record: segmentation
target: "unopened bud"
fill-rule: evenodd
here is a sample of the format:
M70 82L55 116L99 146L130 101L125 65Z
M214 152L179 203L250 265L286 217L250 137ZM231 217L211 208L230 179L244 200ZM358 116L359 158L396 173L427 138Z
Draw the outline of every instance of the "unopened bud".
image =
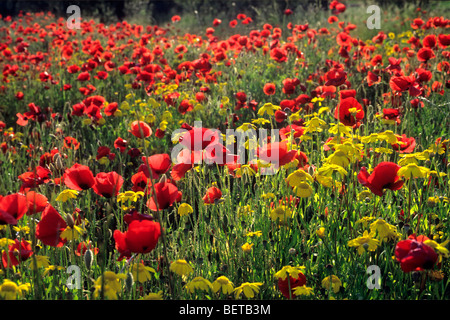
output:
M73 229L75 223L73 218L71 214L67 214L66 217L66 219L65 219L68 226L72 229Z
M130 291L131 290L134 283L134 278L131 272L128 272L126 276L125 283L126 289Z
M90 270L91 266L92 266L93 258L93 253L89 248L85 253L83 259L84 257L84 262L87 269Z
M64 169L64 164L62 158L59 154L55 154L54 159L54 161L56 169L60 171Z
M160 183L166 183L167 179L166 175L164 174L163 174L159 182Z

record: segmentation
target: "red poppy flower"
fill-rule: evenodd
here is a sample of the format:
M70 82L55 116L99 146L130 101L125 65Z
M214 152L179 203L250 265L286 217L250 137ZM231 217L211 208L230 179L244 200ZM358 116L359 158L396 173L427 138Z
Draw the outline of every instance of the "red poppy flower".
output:
M416 96L420 94L421 93L421 89L419 85L416 81L416 79L414 75L410 75L412 76L392 76L389 82L390 88L394 91L402 92L408 90L411 96Z
M214 204L216 200L218 200L222 197L222 193L220 189L214 186L209 188L208 188L205 194L202 199L203 200L205 204Z
M118 137L114 142L114 147L122 153L125 151L128 145L128 144L127 140L122 139L124 138Z
M359 182L364 186L368 187L374 195L383 196L383 189L398 190L403 186L403 180L400 179L397 174L398 171L401 167L395 163L391 162L382 162L376 166L373 171L370 175L365 167L362 167L357 177Z
M11 194L0 198L0 224L9 224L16 225L18 220L22 218L28 210L28 204L26 196L22 194L17 193Z
M130 258L132 253L140 253L145 254L151 252L157 245L161 232L161 228L160 224L154 221L147 220L133 220L129 225L127 231L123 232L119 230L114 230L113 236L116 244L116 248L120 254L119 261L125 257Z
M399 138L399 143L393 144L392 145L393 149L398 151L398 153L411 153L413 152L416 145L416 142L414 137L408 137L404 134L403 133L400 139Z
M401 123L400 114L401 116L400 111L399 109L391 108L383 108L382 113L382 115L383 119L388 120L393 120L398 124L400 124Z
M343 70L345 69L341 68L337 67L333 68L325 74L325 85L328 86L333 86L337 87L343 84L344 84L347 79L347 73Z
M90 76L89 72L85 71L83 72L82 72L78 75L77 80L80 81L88 81L90 80Z
M332 0L329 6L329 7L333 14L339 14L345 12L346 8L346 5L336 0Z
M215 130L210 129L201 127L191 127L180 137L179 141L181 144L189 149L189 151L197 151L201 149L205 149L208 145L218 140L220 134Z
M2 262L4 268L10 268L13 266L17 266L20 262L25 261L32 256L33 253L30 242L24 239L21 240L15 239L14 244L8 245L8 250L3 251L2 256Z
M104 108L104 112L106 116L114 116L115 112L119 110L119 106L117 102L111 102Z
M64 146L66 149L70 149L77 150L79 149L80 145L79 141L76 138L72 137L65 137L64 140Z
M450 34L439 34L438 37L438 42L440 47L445 48L449 45L450 45Z
M22 192L30 188L36 187L39 185L49 182L50 180L51 171L41 166L37 166L35 170L33 171L26 172L18 176L18 177L20 181L21 179L22 183L20 190Z
M48 204L48 198L43 195L38 193L34 191L29 191L26 193L26 197L28 206L27 215L31 215L35 213L39 213L43 211Z
M299 272L298 276L296 278L289 276L284 279L280 278L278 280L278 287L281 292L286 299L290 299L290 297L294 298L297 296L292 292L297 286L302 286L306 284L306 277L303 273ZM289 288L291 291L291 296L289 293Z
M68 188L80 191L89 189L95 184L95 180L92 172L89 167L81 164L76 163L70 168L66 169L63 178L65 184Z
M172 204L178 200L181 192L178 190L177 186L167 181L162 181L164 182L159 182L155 184L151 189L151 196L147 202L147 206L153 211L162 210L172 206ZM157 200L157 204L155 201L155 196ZM155 193L152 192L154 188Z
M352 97L347 97L349 98L342 99L339 105L336 107L334 117L342 123L347 126L359 126L360 122L364 117L364 111L360 103L356 99Z
M283 142L275 142L266 144L262 148L258 148L258 155L260 159L265 162L273 164L277 166L282 166L290 162L295 158L297 154L297 150L292 150L288 151L288 146L286 142L282 141Z
M95 178L95 182L92 187L95 193L106 198L110 198L119 194L119 191L122 186L124 181L123 177L116 172L112 171L107 173L103 172L98 173Z
M266 83L263 88L263 92L267 95L274 95L276 91L276 87L274 83Z
M147 122L135 120L137 121L133 121L131 125L131 130L129 130L135 137L140 138L144 138L148 137L152 134L152 130L150 126L146 123Z
M105 146L99 146L97 150L96 160L98 160L104 157L106 157L110 160L114 160L115 158L115 154L111 152L110 148Z
M274 60L279 63L285 62L287 59L287 52L285 49L276 47L270 51L270 57Z
M151 190L150 188L152 184L152 180L148 178L143 171L139 171L131 177L131 181L133 185L131 190L135 192L140 191L144 191L148 194L149 194Z
M64 230L67 226L65 221L57 211L52 205L48 205L42 213L41 218L39 222L36 227L36 236L43 244L55 247L60 247L67 241L59 236Z
M304 133L304 127L294 124L292 124L280 129L280 132L279 130L281 140L285 140L286 139L292 134L294 138L298 138L302 136Z
M395 250L395 255L396 259L400 264L402 270L407 273L413 271L420 271L433 268L433 267L437 261L438 257L437 253L431 247L416 239L407 239L401 241L397 243Z
M181 20L181 17L179 15L176 15L172 16L171 20L173 23L177 22Z
M422 42L424 47L426 47L432 49L437 45L437 40L436 35L432 34L424 37Z
M149 157L142 157L143 164L139 167L138 171L142 171L145 173L146 177L150 177L150 170L152 174L151 179L157 179L163 174L167 172L170 167L172 163L170 156L167 154L156 154Z
M351 36L347 33L345 32L340 32L336 37L336 41L339 46L343 47L347 47L352 45L353 44L353 40Z
M99 249L95 247L93 247L92 243L89 242L88 245L85 241L79 243L76 250L75 249L75 254L78 256L83 256L87 250L91 250L94 255L97 255L99 251Z
M435 56L434 52L432 49L424 47L424 48L419 49L419 50L417 53L417 59L422 62L426 62L431 59L436 57Z
M67 71L72 74L75 73L77 73L80 69L81 68L77 65L72 65L67 67Z

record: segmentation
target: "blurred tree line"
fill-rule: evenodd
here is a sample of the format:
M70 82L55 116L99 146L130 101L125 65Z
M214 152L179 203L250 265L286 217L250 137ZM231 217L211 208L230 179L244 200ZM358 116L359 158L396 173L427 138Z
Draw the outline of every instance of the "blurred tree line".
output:
M264 8L270 6L270 8L277 8L281 11L288 8L293 9L299 6L305 9L311 6L315 6L329 11L329 3L333 0L189 0L89 0L49 0L45 1L37 0L0 0L0 14L3 16L16 16L20 11L27 12L51 12L58 16L67 16L66 10L69 5L79 5L82 17L97 18L104 23L109 23L124 19L138 15L147 15L154 23L159 23L167 21L172 16L176 14L181 15L186 12L200 15L226 13L230 16L236 15L238 13L245 13L250 8ZM413 3L418 6L425 7L431 0L374 0L367 4L376 4L381 6L394 4L400 6L406 3ZM359 2L356 0L342 0L342 2L348 5Z

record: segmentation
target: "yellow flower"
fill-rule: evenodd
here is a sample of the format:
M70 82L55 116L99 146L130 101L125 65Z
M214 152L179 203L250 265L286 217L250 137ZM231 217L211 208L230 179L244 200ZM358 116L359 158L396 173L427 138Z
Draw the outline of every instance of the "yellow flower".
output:
M358 193L357 198L361 201L366 199L367 198L372 199L373 197L373 193L368 189L364 190L362 192ZM372 218L373 220L373 217Z
M193 208L187 203L183 203L179 206L178 210L178 214L181 216L186 216L192 213L193 213Z
M244 236L248 237L252 237L256 236L257 237L261 237L262 235L262 231L257 231L253 232L249 232Z
M272 116L274 115L274 111L277 110L281 109L281 107L279 106L274 105L271 103L266 103L260 108L259 109L257 114L260 116L263 116L265 112L267 115Z
M242 175L254 176L256 173L254 169L249 165L241 165L240 167L234 170L237 176L244 176Z
M212 284L212 289L214 293L216 293L221 290L222 293L225 294L230 294L234 291L234 287L232 282L226 277L224 276L219 276Z
M351 247L356 247L358 248L358 252L360 255L364 253L366 251L364 250L372 251L376 250L376 249L380 243L381 242L377 239L372 238L375 236L375 232L370 232L369 234L367 230L365 231L364 231L363 235L355 239L348 241L348 246Z
M106 271L99 277L98 277L94 284L95 290L93 294L94 300L103 292L104 297L110 300L117 300L118 296L117 295L122 289L122 284L121 280L127 279L125 274L116 274L111 271Z
M337 135L340 134L342 134L350 136L352 132L352 128L344 125L345 124L339 123L337 124L332 125L328 131L329 133Z
M380 218L373 222L370 226L370 228L372 232L377 232L381 240L383 241L386 239L394 239L398 237L399 235L395 226L391 225L384 220Z
M293 278L298 278L299 273L303 273L305 267L301 266L294 267L289 265L282 267L282 269L275 273L274 276L276 279L280 279L284 280L289 276Z
M406 166L406 165L411 163L418 164L420 160L427 160L428 158L425 154L421 152L421 153L401 154L399 155L401 159L399 160L398 164L401 166Z
M17 232L23 232L24 234L28 234L30 232L30 228L27 226L13 226L13 230Z
M289 184L292 187L296 187L300 185L302 183L306 181L314 182L314 180L310 174L301 169L298 169L290 174L287 178L286 180Z
M131 268L131 272L133 276L133 279L137 282L143 283L149 280L151 280L151 273L156 273L156 270L150 267L146 266L142 263L134 263Z
M258 119L253 119L252 122L254 124L260 125L261 126L265 124L270 123L270 121L264 118L256 118Z
M23 298L24 293L30 290L31 286L29 283L18 285L14 282L10 280L6 279L4 279L2 284L0 286L0 298L4 300L16 300L18 296Z
M251 129L255 130L256 128L256 126L250 123L243 123L242 125L236 128L236 131L243 131L243 132L247 131Z
M414 163L410 163L405 166L400 168L397 173L399 177L405 177L406 179L417 178L425 178L429 170L428 168L420 166Z
M250 282L247 282L243 283L238 287L234 289L235 294L235 298L238 299L241 294L242 292L246 298L252 298L257 294L259 293L260 287L260 286L264 284L260 282L248 283Z
M292 212L287 206L282 205L278 207L273 209L270 214L270 218L274 221L278 221L282 223L286 221L291 217L293 213Z
M73 225L73 227L67 226L61 234L60 237L69 241L78 239L85 233L85 229L82 228L76 225Z
M103 157L98 160L99 164L107 166L108 164L109 166L110 161L108 157L106 156Z
M362 224L364 228L367 227L368 223L372 220L376 218L373 217L364 217L356 221L356 223L362 223Z
M59 271L64 270L64 267L60 266L51 265L47 266L44 270L44 271L42 275L45 276L52 271L56 271L55 270Z
M140 298L140 300L163 300L163 295L162 291L160 291L156 293L150 293Z
M322 132L324 128L325 129L327 125L326 122L317 117L314 117L309 120L305 122L305 129L304 133L316 132Z
M320 227L316 232L316 235L320 238L324 238L325 233L325 229L324 227Z
M245 243L245 244L241 246L241 249L246 253L252 252L251 251L254 244Z
M69 200L70 199L76 199L79 193L77 190L67 189L59 193L59 194L56 199L56 201L60 201L65 202Z
M364 136L361 138L361 142L366 143L373 143L378 141L379 139L379 134L377 133L373 133L368 136Z
M307 198L308 197L312 195L313 191L313 190L310 184L306 182L303 182L294 188L294 191L297 197Z
M160 122L159 129L163 131L166 131L168 123L168 122L164 120Z
M264 199L271 199L275 198L275 194L273 193L265 193L261 195L261 198Z
M333 275L327 277L322 280L322 287L327 290L331 290L332 289L334 293L338 293L342 284L340 280L337 276Z
M206 279L202 277L198 276L185 285L185 287L191 294L195 292L195 290L200 290L205 291L212 290L213 288L211 282Z
M398 143L398 138L399 136L394 133L394 132L390 130L387 130L383 132L378 134L378 139L381 140L385 141L390 144L393 144Z
M139 198L144 196L144 192L140 191L135 192L131 191L126 191L122 193L119 193L117 197L117 202L121 202L130 201L135 202L139 200Z
M336 151L325 159L325 162L329 164L332 164L340 166L344 168L348 166L350 162L351 159L350 158L344 151L340 150L336 150Z
M250 205L244 205L246 206L241 206L237 208L237 212L238 216L242 216L240 215L246 216L254 212L254 211Z
M33 269L44 267L44 268L48 268L50 265L49 257L45 256L38 255L34 255L34 257L30 259L27 260L27 263L30 264ZM33 262L36 261L36 263Z
M186 276L194 272L193 268L189 265L187 261L182 259L180 259L171 263L170 267L170 271L171 271L181 276Z
M442 257L447 258L449 257L449 251L446 247L449 242L449 240L446 241L440 244L433 240L427 239L429 240L425 240L424 243L425 244L431 247L439 254L440 260L441 261L442 261Z
M306 287L306 285L302 285L304 286L298 286L293 289L293 294L295 294L297 296L309 296L314 294L313 291L314 290L310 287Z
M334 172L336 172L342 177L346 175L347 175L348 172L341 166L335 164L331 164L327 163L318 169L318 175L327 176L325 177L330 177L332 176Z

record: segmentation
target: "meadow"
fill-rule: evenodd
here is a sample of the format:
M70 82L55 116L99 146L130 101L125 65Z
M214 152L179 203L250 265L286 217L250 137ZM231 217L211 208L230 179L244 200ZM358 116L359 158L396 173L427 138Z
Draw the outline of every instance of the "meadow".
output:
M45 12L0 18L0 65L3 75L0 92L0 300L167 300L331 300L449 300L449 181L450 43L448 7L440 3L430 8L382 8L380 29L368 29L366 7L331 1L329 10L303 11L287 8L278 16L269 10L253 17L247 13L195 20L195 15L175 15L166 24L150 25L131 19L105 25L94 19L82 19L79 28L68 28L65 18Z

